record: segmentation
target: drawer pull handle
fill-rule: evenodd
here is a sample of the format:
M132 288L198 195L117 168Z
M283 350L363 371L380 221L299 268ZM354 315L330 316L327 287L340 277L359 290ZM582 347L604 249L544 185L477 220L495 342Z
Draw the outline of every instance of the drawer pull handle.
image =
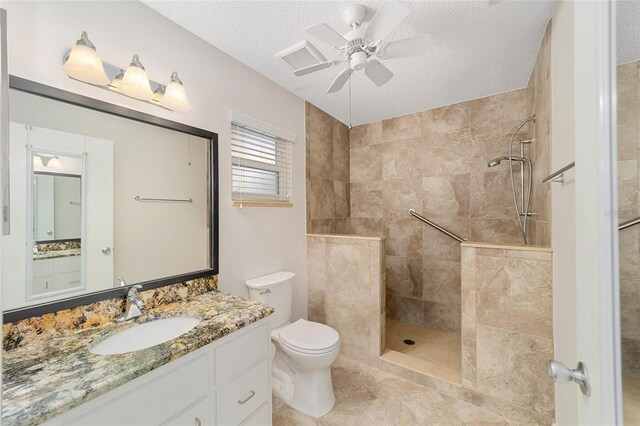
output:
M240 404L244 404L250 400L256 394L255 391L251 390L251 394L246 398L247 399L241 400L236 401Z
M202 425L201 420L197 417L195 417L195 424L196 426L200 426Z

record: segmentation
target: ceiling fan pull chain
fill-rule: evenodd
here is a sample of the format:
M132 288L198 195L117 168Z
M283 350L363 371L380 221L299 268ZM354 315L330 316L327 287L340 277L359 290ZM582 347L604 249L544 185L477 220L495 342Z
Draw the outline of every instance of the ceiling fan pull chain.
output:
M350 73L348 82L349 84L349 130L353 129L352 128L352 98L351 83L352 73L351 75ZM351 60L349 57L349 67L351 70Z

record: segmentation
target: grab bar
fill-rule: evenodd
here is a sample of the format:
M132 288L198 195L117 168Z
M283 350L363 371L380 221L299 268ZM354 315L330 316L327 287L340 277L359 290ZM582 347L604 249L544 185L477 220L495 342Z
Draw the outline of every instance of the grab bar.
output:
M549 181L557 182L560 183L564 183L564 172L576 166L574 161L555 172L548 176L542 180L542 183L546 183Z
M636 218L622 223L618 226L618 230L622 230L633 226L639 223L640 223L640 217L638 217Z
M180 202L191 203L193 202L192 198L184 199L179 199L157 198L143 198L139 196L135 196L134 199L139 202Z
M416 213L415 209L409 209L408 211L409 215L415 217L425 223L431 226L439 231L460 242L468 241L468 239L460 237L453 233L438 225L426 218L417 213Z

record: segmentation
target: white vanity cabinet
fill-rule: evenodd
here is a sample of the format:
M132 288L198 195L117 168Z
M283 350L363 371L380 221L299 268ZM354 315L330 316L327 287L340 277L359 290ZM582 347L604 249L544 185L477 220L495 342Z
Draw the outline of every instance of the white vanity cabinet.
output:
M79 287L81 283L81 256L67 256L58 258L44 259L38 259L33 261L33 267L32 272L33 274L32 295L39 295L45 293L72 288Z
M219 425L271 425L271 377L268 353L270 341L268 326L266 320L261 320L114 389L49 421L45 425L136 425L169 425L192 426Z

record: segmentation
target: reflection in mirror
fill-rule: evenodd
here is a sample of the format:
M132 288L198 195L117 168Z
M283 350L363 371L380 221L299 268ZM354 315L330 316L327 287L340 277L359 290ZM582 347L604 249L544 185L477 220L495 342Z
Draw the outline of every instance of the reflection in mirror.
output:
M80 239L81 225L81 175L63 174L34 171L34 193L33 202L34 240L39 243L50 241L61 240L67 241ZM40 157L34 156L34 159Z
M84 289L83 273L83 265L81 253L83 224L83 210L82 206L83 194L82 177L84 170L84 159L83 155L62 154L40 150L31 150L30 154L32 171L30 186L32 190L26 206L31 205L32 213L28 215L32 223L26 227L31 231L31 237L26 240L31 241L30 250L33 254L31 263L27 260L27 276L31 276L26 289L26 300L41 299ZM27 127L26 131L32 131L33 127Z
M10 106L11 204L12 234L2 237L2 283L11 283L2 287L2 308L6 311L112 289L119 285L118 277L123 277L128 284L152 282L158 285L182 275L211 275L214 259L212 227L212 140L182 132L17 90L11 89L9 94Z
M616 69L617 91L617 146L618 206L620 223L632 221L640 217L639 167L640 163L640 40L637 36L640 30L640 9L637 2L617 2L617 65ZM619 230L620 319L622 360L624 424L640 424L640 265L640 224Z

